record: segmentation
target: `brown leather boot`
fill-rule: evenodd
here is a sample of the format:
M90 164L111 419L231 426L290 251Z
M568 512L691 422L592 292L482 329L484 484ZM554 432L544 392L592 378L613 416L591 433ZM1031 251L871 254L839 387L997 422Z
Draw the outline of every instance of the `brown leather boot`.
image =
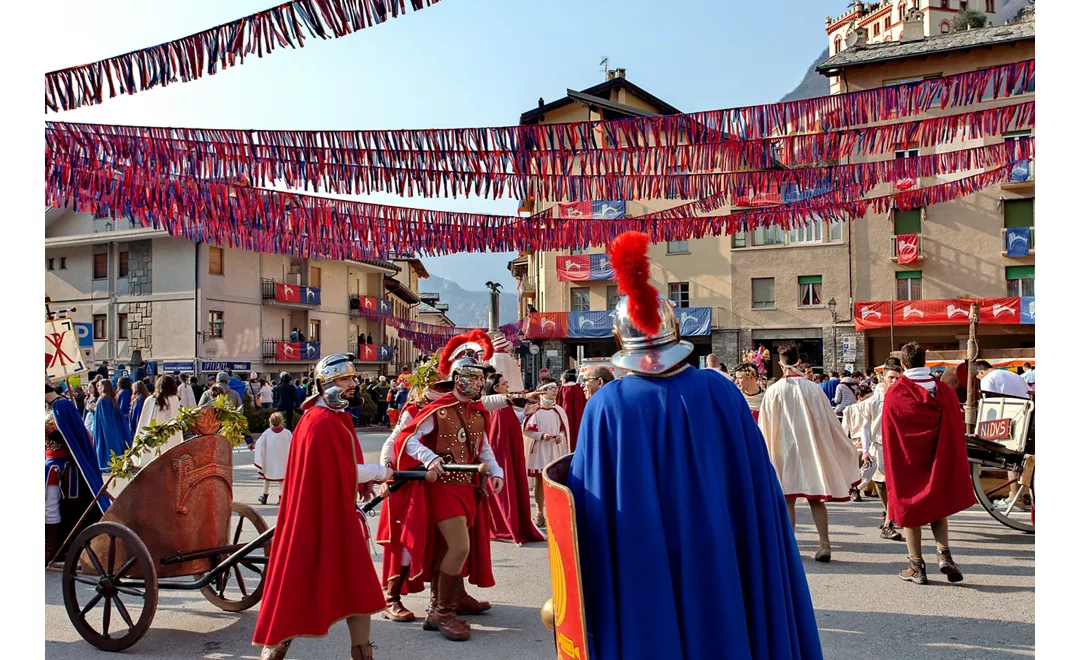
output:
M465 587L465 582L463 576L457 576L456 591L457 595L456 604L456 613L460 615L473 615L485 612L491 609L491 604L487 601L480 601L474 598L467 593Z
M946 575L949 582L955 583L963 580L963 576L955 561L952 559L951 552L948 548L943 548L938 552L937 556L940 572Z
M437 630L437 627L430 623L436 607L438 596L438 589L440 572L437 570L433 572L429 588L430 592L430 597L423 624L423 629L428 631Z
M284 660L292 640L289 640L275 646L264 646L259 660Z
M455 605L457 592L456 587L458 576L448 575L439 573L437 582L433 582L433 588L437 583L436 600L434 608L429 611L423 626L425 630L438 630L448 639L455 641L467 641L470 636L470 630L467 623L457 618L455 611Z
M46 566L52 560L58 549L60 544L59 534L60 524L45 524L45 558Z
M351 660L374 660L373 650L379 648L369 642L369 643L357 645L351 648Z
M899 577L904 580L920 585L924 585L928 584L928 579L926 573L926 565L922 558L914 558L908 557L908 567L899 573Z
M413 612L412 612L401 603L401 593L404 582L403 576L388 579L386 594L387 607L385 611L385 617L395 622L412 622L416 618Z

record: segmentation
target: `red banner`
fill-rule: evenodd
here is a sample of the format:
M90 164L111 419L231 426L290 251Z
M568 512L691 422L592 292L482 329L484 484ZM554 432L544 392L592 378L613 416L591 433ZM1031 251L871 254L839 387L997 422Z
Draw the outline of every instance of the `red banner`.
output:
M1002 298L979 299L980 309L979 324L1020 324L1020 297L1002 297Z
M556 268L558 281L585 281L590 279L590 255L585 255L563 256L556 257Z
M895 236L898 261L899 264L908 264L913 263L918 260L920 249L919 243L920 239L920 234L907 234Z
M378 355L378 346L374 344L364 344L358 345L357 358L358 361L369 362L377 361Z
M753 196L746 196L736 197L734 206L739 207L753 207L779 205L783 202L782 196L777 192L763 193L754 194Z
M524 326L524 334L527 339L558 338L565 338L568 334L568 312L547 312L543 313L534 313L530 314Z
M276 345L276 357L278 361L295 361L300 360L301 356L300 342L278 342Z
M887 301L877 301L873 302L856 302L854 307L855 315L855 325L856 331L863 331L871 329L889 327L890 323L890 303Z
M558 203L557 208L557 217L563 219L588 219L592 217L592 205L591 201L583 201L581 202Z
M281 302L300 303L300 286L295 284L281 283L275 283L275 300Z

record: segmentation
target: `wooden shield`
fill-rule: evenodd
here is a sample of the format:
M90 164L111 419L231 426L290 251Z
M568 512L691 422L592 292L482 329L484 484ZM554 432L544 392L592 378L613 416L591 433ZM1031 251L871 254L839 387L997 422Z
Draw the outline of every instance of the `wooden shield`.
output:
M552 579L552 606L558 658L562 660L587 660L589 656L587 643L583 593L580 575L580 562L575 505L572 493L565 485L572 454L550 463L543 471L550 567Z

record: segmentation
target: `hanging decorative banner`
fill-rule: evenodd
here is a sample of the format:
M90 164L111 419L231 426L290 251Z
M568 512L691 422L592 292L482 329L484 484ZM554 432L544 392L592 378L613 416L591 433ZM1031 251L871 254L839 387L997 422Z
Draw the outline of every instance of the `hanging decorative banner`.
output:
M278 361L297 361L301 360L301 351L299 342L282 342L275 342L275 356Z
M390 362L392 359L392 354L393 350L391 346L380 344L362 344L357 346L357 351L356 360L360 362Z
M568 312L546 312L544 313L533 313L529 314L523 326L525 338L530 340L548 338L565 338L568 333Z
M1031 177L1031 161L1026 160L1017 163L1013 168L1010 177L1010 181L1015 182L1021 182L1028 181Z
M1035 297L1020 297L1021 315L1020 324L1035 324Z
M910 264L918 261L921 253L919 234L895 235L897 256L899 264Z
M681 336L707 336L711 335L712 329L712 307L690 307L688 308L679 308L675 310L677 316L679 321L679 330Z
M582 338L601 339L613 336L612 329L611 311L584 311L580 312L546 312L529 314L525 322L525 335L527 339L545 339ZM712 307L691 307L675 309L680 325L680 335L685 336L711 336Z
M45 377L47 381L61 380L77 376L82 373L89 371L89 367L80 349L78 337L72 319L45 320Z
M1017 297L986 299L947 299L931 300L855 302L855 330L861 331L891 327L890 323L895 326L934 325L967 325L970 320L970 308L972 304L979 304L979 323L989 325L1012 325L1022 323L1022 299ZM1034 319L1032 309L1031 324Z
M560 256L556 257L556 272L558 281L601 281L614 279L614 270L606 254L602 253L593 253L595 254L582 255Z
M756 207L777 205L783 203L782 195L778 192L759 192L749 196L737 197L733 206L740 207Z
M247 56L270 54L277 47L304 47L305 32L313 38L339 38L405 13L404 0L293 0L186 37L103 60L51 72L45 74L46 110L54 112L103 103L106 83L110 99L120 94L132 94L172 83L191 81L244 62ZM440 0L411 0L412 10L417 11Z
M606 253L595 253L589 255L589 279L593 281L615 280L615 271Z
M300 347L300 354L302 359L307 360L316 360L320 358L320 343L308 341L306 342L301 342Z
M1006 229L1006 238L1007 256L1012 258L1025 257L1029 256L1030 252L1031 236L1031 227L1012 227Z
M1006 325L1019 324L1021 320L1021 299L1017 297L1001 297L1003 298L980 299L979 323L990 325Z
M886 301L876 301L872 302L856 302L854 308L855 327L856 331L862 331L879 328L886 328L890 326L892 310L891 302Z
M278 282L274 284L275 293L274 298L277 302L291 303L295 303L299 304L301 302L300 293L301 286Z
M612 336L612 321L610 311L583 311L581 312L569 312L567 323L567 337L574 338L604 338Z

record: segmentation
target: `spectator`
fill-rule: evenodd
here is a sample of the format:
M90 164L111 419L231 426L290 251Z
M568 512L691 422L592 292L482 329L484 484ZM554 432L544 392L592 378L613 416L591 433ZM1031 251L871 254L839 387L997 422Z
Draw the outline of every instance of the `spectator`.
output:
M230 387L230 377L227 372L222 371L217 374L215 384L220 385L228 399L229 405L235 408L242 407L242 401L240 395L234 389ZM210 390L207 390L199 400L199 407L211 402L216 398Z
M613 381L614 379L612 372L606 367L597 365L597 366L586 367L583 371L583 376L584 392L586 400L590 398L604 385Z
M140 380L151 394L153 394L155 387L153 381L148 377L144 377L140 379Z
M180 401L180 406L188 408L195 407L198 403L192 386L189 382L189 376L183 373L180 377L180 383L178 387L178 397Z
M1023 371L1021 375L1027 384L1033 388L1035 381L1035 370L1030 362L1024 362L1022 367Z
M377 422L380 424L388 424L388 418L387 413L388 407L387 396L390 390L390 387L385 376L380 375L376 384L371 388L370 392L377 406Z
M847 370L842 372L840 382L836 389L832 400L835 405L834 411L841 415L846 408L858 402L856 387L858 385Z
M263 409L271 409L273 402L273 391L271 385L264 379L262 379L258 395L258 400L259 406Z
M299 408L301 402L296 388L292 383L292 376L286 372L282 372L279 378L279 384L273 389L273 407L283 414L286 426L291 432L292 428L292 415L293 411Z
M823 382L821 386L830 401L833 401L837 388L840 382L840 378L837 372L834 371L829 373L829 378Z
M729 381L733 380L731 376L727 372L726 365L720 362L716 355L710 353L706 358L706 368L722 374Z
M191 388L196 402L200 400L205 390L205 386L200 383L198 377L192 375L191 382Z
M137 423L136 432L141 432L141 430L155 422L160 425L171 421L177 417L181 406L176 382L170 375L162 375L157 378L154 395L150 397L143 406L141 415ZM160 449L161 454L183 442L183 432L177 430Z
M254 408L260 408L260 393L262 385L256 372L251 372L249 379L245 386L245 404L252 406Z
M1030 397L1031 388L1022 376L1003 369L996 369L988 362L984 360L979 360L975 362L976 374L980 381L980 387L983 392L1003 394L1010 396L1026 398Z
M103 379L109 379L109 361L103 361L99 366L94 373L98 375Z
M306 337L302 330L298 332L298 340L302 342L306 341Z
M294 327L290 335L290 340L295 342L300 340L298 329L297 327Z
M70 395L80 415L81 416L85 414L85 394L82 387L75 387L71 389Z
M245 394L245 383L238 377L233 374L230 369L228 372L229 378L228 385L230 389L236 393L242 407Z

